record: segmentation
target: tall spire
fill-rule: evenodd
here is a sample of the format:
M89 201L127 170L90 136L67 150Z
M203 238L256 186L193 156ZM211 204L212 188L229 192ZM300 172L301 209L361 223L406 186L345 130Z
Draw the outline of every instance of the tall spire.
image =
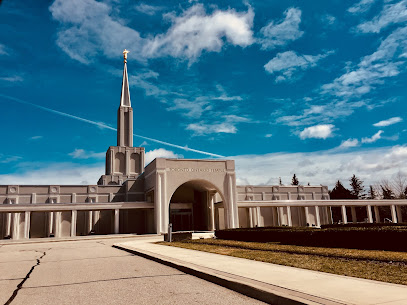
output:
M129 90L129 86L127 70L127 53L129 53L129 51L125 49L123 52L124 60L124 64L123 79L122 84L121 99L120 106L124 106L131 107L130 94Z
M133 147L133 110L131 106L130 97L128 77L127 70L127 54L130 51L125 50L123 51L124 59L124 66L122 86L120 106L118 110L118 117L117 140L117 146L124 147Z

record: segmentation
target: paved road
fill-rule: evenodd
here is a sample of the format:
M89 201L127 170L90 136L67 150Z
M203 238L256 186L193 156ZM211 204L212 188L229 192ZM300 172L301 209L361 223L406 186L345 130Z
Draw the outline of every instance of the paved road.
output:
M5 303L12 304L223 304L262 304L260 302L224 288L186 274L174 269L111 247L112 244L121 242L117 239L102 240L53 242L7 245L0 246L0 305Z

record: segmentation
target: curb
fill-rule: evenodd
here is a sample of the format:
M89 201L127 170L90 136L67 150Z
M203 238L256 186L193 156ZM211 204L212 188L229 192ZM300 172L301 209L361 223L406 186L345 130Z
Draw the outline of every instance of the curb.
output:
M180 271L197 277L224 287L247 296L270 304L279 305L321 304L330 305L344 305L344 303L322 298L269 284L235 275L217 270L204 267L182 261L154 253L138 249L124 247L116 244L111 247L125 251L154 261L176 269Z

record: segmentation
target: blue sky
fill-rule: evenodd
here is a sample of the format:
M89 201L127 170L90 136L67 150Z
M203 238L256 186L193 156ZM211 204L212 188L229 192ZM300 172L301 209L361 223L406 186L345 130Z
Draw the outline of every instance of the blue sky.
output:
M295 172L301 183L333 185L337 179L348 180L353 173L361 177L367 184L390 178L398 172L407 173L406 119L407 100L407 1L368 0L356 1L331 0L327 1L221 1L209 2L187 1L172 4L167 1L83 0L61 1L3 1L0 6L0 117L4 130L0 135L0 184L66 184L95 183L104 170L104 154L109 145L116 145L116 112L119 105L124 48L129 50L128 67L132 105L134 109L134 134L205 152L235 159L240 184L276 184L280 176L287 185ZM146 147L148 161L158 157L207 158L211 156L135 136L134 145Z

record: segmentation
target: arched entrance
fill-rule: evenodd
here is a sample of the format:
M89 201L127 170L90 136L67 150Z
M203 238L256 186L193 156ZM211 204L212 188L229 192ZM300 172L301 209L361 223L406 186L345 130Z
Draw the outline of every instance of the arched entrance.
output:
M213 231L215 227L215 202L223 202L222 195L210 182L203 180L193 180L180 185L173 194L170 200L169 209L169 221L172 225L173 231Z

